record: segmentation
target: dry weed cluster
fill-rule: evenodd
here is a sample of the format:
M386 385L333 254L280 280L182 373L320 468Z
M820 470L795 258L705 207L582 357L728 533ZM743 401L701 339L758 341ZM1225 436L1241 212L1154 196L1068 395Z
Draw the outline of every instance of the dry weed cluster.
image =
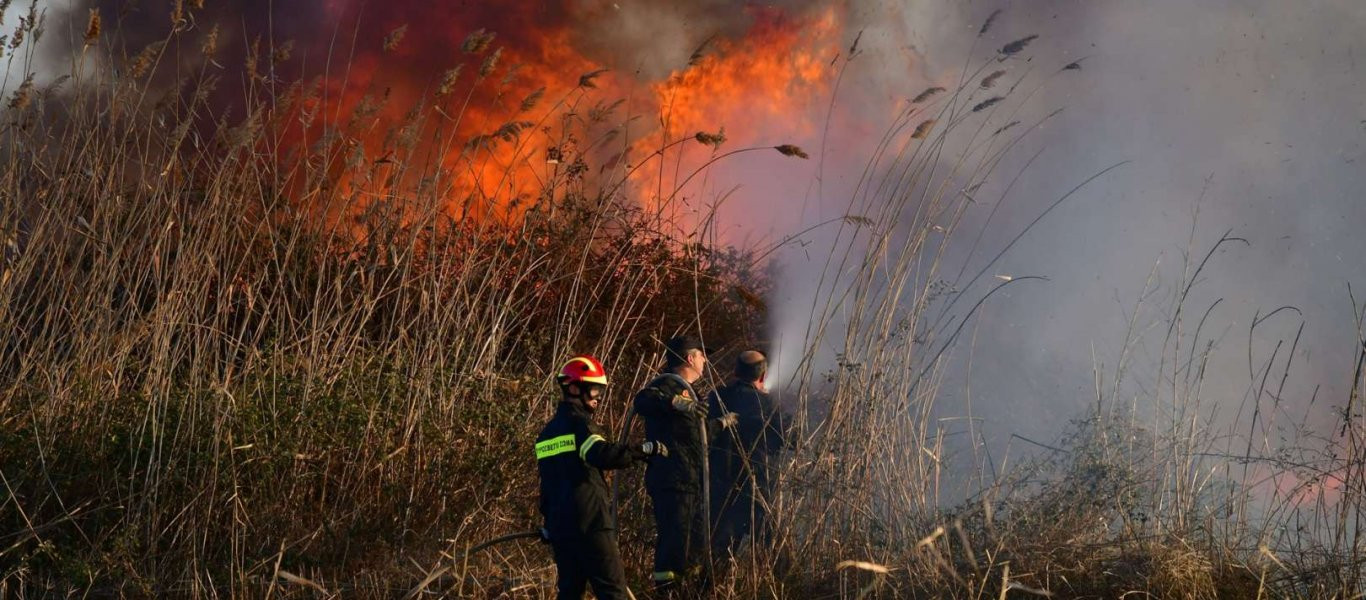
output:
M762 342L768 286L761 255L717 246L704 234L627 198L628 167L602 170L576 140L605 139L618 104L596 98L593 71L561 98L537 92L506 106L506 123L474 137L455 134L474 86L499 86L496 35L480 29L464 40L461 59L403 119L374 134L383 94L334 119L320 80L282 81L276 71L290 60L291 46L254 38L237 65L217 66L218 31L186 28L203 4L175 2L168 36L141 48L121 48L97 12L90 13L71 76L45 85L9 81L0 142L0 485L0 596L396 596L415 588L467 597L551 597L549 554L534 544L508 543L468 557L465 548L535 525L535 474L529 442L552 409L549 370L569 352L594 352L611 366L616 384L605 425L619 430L629 393L657 363L658 338L686 326L729 351ZM771 543L741 552L716 570L715 597L1119 597L1348 597L1360 591L1361 416L1355 392L1328 450L1315 456L1234 452L1199 419L1201 362L1213 350L1185 315L1185 293L1165 300L1170 320L1156 405L1166 427L1138 416L1120 396L1123 363L1062 441L1039 443L1031 458L1009 466L993 461L973 428L970 458L952 456L936 406L948 363L975 314L1002 289L1039 278L950 270L940 263L983 182L1028 133L1054 115L1028 122L1010 91L982 99L1036 35L1006 44L952 91L935 86L914 97L878 143L844 217L831 222L836 249L818 280L800 367L783 394L798 423L781 463ZM469 185L501 143L541 162L534 194L513 197L509 181ZM1334 480L1340 493L1257 499L1247 466ZM630 573L648 573L649 510L639 492L625 493L622 542ZM722 131L688 133L628 168L659 160L683 143L710 146L717 159L753 149L806 159L807 151L789 144L720 152L727 138ZM30 11L7 43L5 59L21 62L43 19ZM235 111L223 111L226 79L245 81ZM402 46L400 27L369 41L386 52ZM966 502L943 503L944 487L967 484L973 491ZM1194 286L1204 262L1190 265L1178 290ZM822 348L839 349L835 367L824 366ZM639 490L638 474L623 474L622 488ZM461 80L466 61L478 77Z

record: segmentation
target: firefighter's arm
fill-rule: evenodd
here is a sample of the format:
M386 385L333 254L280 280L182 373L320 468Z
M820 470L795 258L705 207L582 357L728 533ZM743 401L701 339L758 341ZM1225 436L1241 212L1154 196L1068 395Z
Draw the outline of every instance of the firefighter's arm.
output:
M707 420L708 443L714 442L722 430L730 430L736 426L739 420L736 412L727 412L719 417Z
M631 466L634 462L646 460L654 455L667 456L667 451L662 444L655 442L647 442L639 447L610 442L600 435L586 428L576 434L580 456L589 465L602 470L622 469Z
M729 410L723 406L718 393L714 391L708 397L708 413L712 416L706 421L709 443L714 442L717 436L721 431L733 428L738 423L739 417L737 413Z
M706 418L706 405L690 396L686 387L668 378L661 378L639 392L634 400L636 413L648 418L672 418L681 414Z
M655 418L665 416L672 411L669 398L656 387L649 387L642 390L635 396L634 403L635 412L642 417Z

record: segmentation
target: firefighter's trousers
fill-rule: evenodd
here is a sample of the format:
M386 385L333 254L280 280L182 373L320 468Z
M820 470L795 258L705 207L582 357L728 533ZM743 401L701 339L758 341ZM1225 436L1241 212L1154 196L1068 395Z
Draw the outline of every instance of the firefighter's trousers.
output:
M582 600L587 585L591 585L595 596L600 600L630 600L623 565L618 546L616 532L611 530L588 533L565 539L552 539L551 543L558 574L558 600Z
M699 494L674 490L652 490L651 495L657 535L653 578L657 589L666 590L683 586L686 579L689 587L696 587L700 575L704 575L701 563L706 543L706 526Z

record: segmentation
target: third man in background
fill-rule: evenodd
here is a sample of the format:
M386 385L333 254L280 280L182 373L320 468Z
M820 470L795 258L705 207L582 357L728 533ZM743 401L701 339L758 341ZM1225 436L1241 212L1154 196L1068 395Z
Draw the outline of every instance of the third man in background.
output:
M733 382L710 394L708 400L710 415L738 414L738 424L724 432L714 442L710 451L710 494L711 521L714 525L713 550L718 558L735 553L746 535L761 543L766 537L767 504L771 499L771 460L783 446L785 425L764 384L768 363L762 353L752 350L741 353L736 362Z

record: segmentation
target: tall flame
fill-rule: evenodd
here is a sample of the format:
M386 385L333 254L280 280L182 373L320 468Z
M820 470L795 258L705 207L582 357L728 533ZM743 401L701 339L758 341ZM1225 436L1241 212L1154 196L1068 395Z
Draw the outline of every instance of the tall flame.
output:
M827 100L837 53L840 15L834 6L819 14L795 20L775 10L756 10L755 25L745 38L718 43L714 53L703 56L688 68L673 73L668 79L650 85L661 127L635 144L637 156L664 149L672 140L702 132L725 137L725 149L719 143L714 150L776 145L814 138L819 103ZM666 169L643 171L638 178L641 201L662 205L678 194L687 192L688 175L703 167L713 153L672 165L675 176L666 176Z
M753 145L772 146L810 137L815 128L814 110L827 96L841 32L841 10L833 5L819 11L789 11L759 7L742 8L745 29L709 40L692 58L660 78L616 68L601 56L591 57L577 24L604 7L503 6L463 10L456 16L414 10L399 0L388 21L366 23L372 35L358 34L356 54L342 68L327 74L329 97L317 133L328 127L346 132L344 157L333 168L333 187L365 199L392 195L398 170L419 165L434 167L398 176L440 182L445 209L453 215L513 219L542 199L548 183L572 176L596 181L600 190L615 185L641 204L660 209L674 196L698 192L686 175L703 167L714 153L690 140L697 132L725 133L724 151ZM334 20L343 22L351 4L334 0L325 6ZM609 57L617 65L629 64L628 57ZM477 34L482 29L494 34L491 40Z

